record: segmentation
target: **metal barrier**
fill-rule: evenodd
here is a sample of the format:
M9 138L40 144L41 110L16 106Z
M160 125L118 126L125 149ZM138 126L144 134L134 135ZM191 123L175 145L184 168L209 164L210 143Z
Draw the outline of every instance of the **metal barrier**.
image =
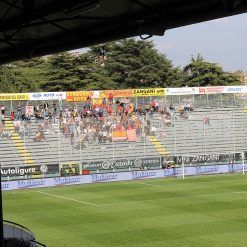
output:
M30 243L30 247L47 246L43 244L36 241L33 232L31 231L27 228L17 223L12 222L10 221L4 220L3 231L4 229L4 239L6 240L14 238L16 239L23 240Z

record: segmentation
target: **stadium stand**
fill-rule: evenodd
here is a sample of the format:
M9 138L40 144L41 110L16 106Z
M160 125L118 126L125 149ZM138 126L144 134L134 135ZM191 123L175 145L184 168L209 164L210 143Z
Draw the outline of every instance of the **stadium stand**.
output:
M202 100L206 96L198 95L192 100L191 96L145 97L113 99L105 99L104 105L96 105L88 98L85 102L76 103L52 101L48 102L29 102L6 104L5 113L5 118L0 127L0 161L2 167L44 165L65 164L76 162L81 163L87 163L114 160L156 157L225 154L233 154L247 151L247 114L242 106L230 103L236 102L236 98L231 96L232 101L225 105L224 100L230 99L222 96L217 107L207 101L203 106ZM34 108L33 116L24 113L27 104L32 104ZM126 130L134 131L134 139L130 140L126 134ZM210 96L216 105L219 97L214 95L214 99ZM122 129L125 134L121 137Z

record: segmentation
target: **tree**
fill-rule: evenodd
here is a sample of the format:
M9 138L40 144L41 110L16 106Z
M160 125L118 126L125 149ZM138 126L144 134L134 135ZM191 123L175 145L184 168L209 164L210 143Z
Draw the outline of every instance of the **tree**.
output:
M214 63L212 63L206 62L200 54L199 53L195 59L192 55L191 62L191 63L184 67L184 70L185 76L182 80L181 86L196 86L194 87L203 86L216 86L235 85L240 83L239 81L233 74L224 72L221 67Z
M0 68L0 92L7 93L15 92L19 92L20 90L20 85L18 85L18 83L14 75L13 70L13 65L9 65L11 64L7 65L1 65Z
M154 47L153 42L147 41L137 41L134 39L126 39L118 42L114 42L106 46L106 55L107 59L105 67L113 81L118 82L120 88L154 87L164 87L169 85L173 80L173 73L174 73L171 62L167 59L165 55L159 53Z
M24 60L16 62L12 64L12 72L14 76L19 83L20 91L23 92L27 92L40 90L40 86L45 80L46 82L46 75L45 62L44 58L31 58L33 59Z
M109 75L109 74L104 65L105 60L98 53L96 47L92 47L89 51L80 55L76 60L76 73L79 79L79 80L76 84L76 90L85 90L114 89L118 88L118 83L114 82L112 78Z
M51 55L47 60L45 65L46 71L45 75L47 79L41 84L41 88L45 91L65 91L76 90L75 84L78 82L79 78L76 73L75 60L76 59L73 55L68 52L63 52L63 53Z

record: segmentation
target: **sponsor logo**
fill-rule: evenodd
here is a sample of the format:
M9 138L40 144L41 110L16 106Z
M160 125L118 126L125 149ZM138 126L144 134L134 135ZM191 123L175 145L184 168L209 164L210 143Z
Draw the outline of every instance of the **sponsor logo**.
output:
M241 88L228 88L228 91L231 92L238 92L242 90Z
M210 173L218 173L220 168L219 166L197 166L196 169L196 173L198 174L207 173L205 174Z
M175 157L175 155L173 159L174 161L176 158L178 163L182 163L183 160L186 163L194 163L192 162L199 163L197 162L202 163L209 161L219 161L220 159L220 155L218 154L211 154L209 155L201 155L183 156L179 156Z
M137 158L137 159L134 160L134 164L136 167L140 167L142 164L142 160Z
M80 183L82 178L80 177L58 177L60 178L56 178L54 179L55 185L70 184Z
M152 166L159 166L161 162L160 158L154 157L156 158L150 158L144 159L140 158L132 159L112 160L109 160L98 162L87 163L82 165L83 169L111 169L135 167L140 167L143 165Z
M118 178L118 174L93 174L91 175L92 177L92 181L95 182L101 182L106 181L117 180Z
M42 165L40 166L40 170L42 173L46 173L48 171L48 167L46 165Z
M132 179L139 179L152 177L156 177L157 172L155 171L133 171L132 173L131 171L132 177Z
M218 93L222 93L224 91L224 87L203 87L205 88L200 87L199 89L199 93L202 94Z
M4 176L19 175L23 176L24 175L32 174L36 172L36 168L25 168L15 167L13 168L1 168L1 174Z
M40 187L44 185L45 184L45 180L43 179L41 180L24 180L18 181L18 188L27 188L36 187Z
M228 171L230 172L239 171L243 171L243 165L241 164L229 164L228 167ZM244 167L245 171L247 168L247 164L245 164Z
M40 94L32 94L33 99L34 98L39 98L43 96Z
M186 95L195 94L195 88L168 88L170 89L165 89L167 90L167 94L170 95Z
M7 182L2 182L1 185L2 189L5 190L3 189L8 189L10 186L11 185Z

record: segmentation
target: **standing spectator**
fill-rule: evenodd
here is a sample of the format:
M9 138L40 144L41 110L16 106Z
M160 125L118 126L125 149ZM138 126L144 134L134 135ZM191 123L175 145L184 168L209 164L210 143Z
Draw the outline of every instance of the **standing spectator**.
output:
M1 115L4 115L5 113L5 108L3 104L1 107Z

